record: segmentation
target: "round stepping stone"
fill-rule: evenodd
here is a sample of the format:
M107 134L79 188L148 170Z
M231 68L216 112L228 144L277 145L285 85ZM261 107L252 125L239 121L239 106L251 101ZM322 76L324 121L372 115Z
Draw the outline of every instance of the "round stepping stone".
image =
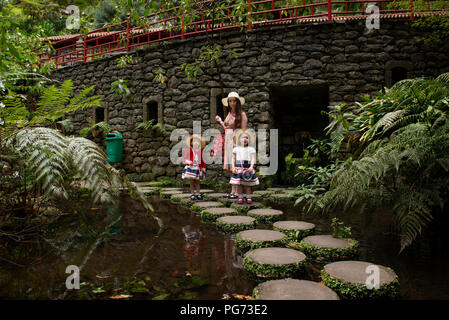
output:
M195 203L201 202L203 201L197 200L193 200L193 201L190 199L191 195L191 193L183 193L179 194L175 194L171 196L171 200L174 202L180 203L180 204L185 206L190 207Z
M182 188L174 187L169 187L165 188L162 188L161 191L182 191Z
M219 200L224 199L224 196L228 194L225 193L206 193L205 192L204 197L211 200Z
M219 218L225 216L234 215L238 215L237 211L231 208L221 207L205 207L201 212L201 219L206 222L214 222Z
M234 202L229 206L232 208L238 211L240 214L245 215L246 215L249 210L252 209L259 208L264 206L263 203L259 202L252 202L251 204L247 204L246 202L242 204L238 204L235 202Z
M172 190L170 191L161 191L160 193L161 197L167 199L171 198L172 195L184 193L182 191L178 190Z
M293 194L289 193L275 193L268 196L268 199L274 202L284 202L297 200Z
M285 247L288 241L287 237L284 233L277 231L271 230L256 229L252 230L248 230L237 233L235 240L235 245L241 252L245 252L249 250L261 248L266 247Z
M296 250L285 248L274 248L270 247L268 248L262 248L250 251L245 254L243 261L243 267L249 274L258 278L272 279L291 278L297 277L304 271L306 262L306 255Z
M341 298L351 299L393 298L399 293L399 282L396 273L390 268L363 261L340 261L325 265L321 273L322 280L325 285L337 292Z
M253 299L258 300L339 300L338 295L331 289L317 282L307 280L289 279L282 279L278 280L272 280L261 283L253 290Z
M293 247L305 253L305 254L318 260L325 260L329 261L347 259L352 258L358 254L359 245L358 241L351 239L347 239L335 238L331 235L315 235L306 237L300 243L290 243L288 247Z
M216 220L217 229L221 231L226 234L232 234L240 232L246 230L254 229L256 226L256 220L253 218L245 216L224 216L226 217L221 217Z
M266 189L269 191L271 191L275 193L279 193L284 192L289 190L288 188L276 187L271 187Z
M273 193L274 193L274 191L266 190L259 190L251 192L254 194L260 195L264 197L265 197Z
M276 221L278 221L282 219L283 213L281 210L271 209L253 209L248 211L248 216L250 216L256 218L257 222L260 223L272 223Z
M299 240L305 237L310 235L314 232L315 226L314 224L302 221L278 221L273 224L273 230L282 232L286 234L290 240L295 241Z
M171 200L174 202L178 202L177 203L181 202L181 200L186 199L190 199L191 194L189 193L178 193L180 194L176 193L178 194L174 194L171 196Z
M220 202L214 201L200 201L193 204L192 207L193 210L201 212L203 210L207 208L217 207L221 207L225 206Z

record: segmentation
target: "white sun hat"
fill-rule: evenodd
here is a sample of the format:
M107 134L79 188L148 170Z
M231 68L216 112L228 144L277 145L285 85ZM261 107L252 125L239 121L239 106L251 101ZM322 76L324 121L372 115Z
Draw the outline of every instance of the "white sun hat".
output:
M227 97L222 99L222 101L223 105L227 107L228 105L228 99L232 97L234 98L238 98L240 101L242 106L245 102L245 100L242 96L241 98L237 92L230 92Z

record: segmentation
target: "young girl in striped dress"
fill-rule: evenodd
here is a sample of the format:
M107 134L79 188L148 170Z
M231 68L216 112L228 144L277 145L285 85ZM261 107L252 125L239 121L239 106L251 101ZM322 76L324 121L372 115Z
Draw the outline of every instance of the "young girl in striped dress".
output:
M184 156L184 160L185 166L182 172L182 179L189 179L190 182L191 200L203 200L202 194L200 192L200 179L204 178L206 170L206 164L203 158L203 154L202 149L204 149L205 144L205 140L201 137L197 135L192 135L187 140L187 144L189 147L186 151Z
M244 130L235 136L237 146L233 149L232 166L232 170L233 174L229 184L238 186L238 204L244 204L244 198L246 199L246 203L250 204L252 203L251 194L251 187L259 184L259 180L257 176L254 168L256 160L256 151L253 146L249 146L250 134ZM252 142L254 142L254 136L251 134ZM243 188L245 188L245 194L243 194Z

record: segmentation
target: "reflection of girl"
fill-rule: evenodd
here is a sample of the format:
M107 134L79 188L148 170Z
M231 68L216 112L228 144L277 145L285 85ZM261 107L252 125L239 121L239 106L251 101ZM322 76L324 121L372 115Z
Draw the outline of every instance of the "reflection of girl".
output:
M192 273L199 273L201 268L201 264L202 248L204 248L205 243L206 239L198 228L196 228L191 225L187 225L182 228L182 232L184 233L185 244L183 249L184 253L184 257L186 258L188 271ZM201 260L196 260L195 259L196 263L193 262L194 257Z
M246 129L248 120L246 114L242 109L242 105L245 103L245 99L239 96L237 92L230 92L227 98L223 98L222 101L223 105L228 109L228 113L224 121L218 116L216 116L216 120L221 126L225 131L224 159L224 170L231 170L231 164L233 143L232 138L233 130L238 129ZM237 187L232 186L232 191L227 197L231 199L237 199Z

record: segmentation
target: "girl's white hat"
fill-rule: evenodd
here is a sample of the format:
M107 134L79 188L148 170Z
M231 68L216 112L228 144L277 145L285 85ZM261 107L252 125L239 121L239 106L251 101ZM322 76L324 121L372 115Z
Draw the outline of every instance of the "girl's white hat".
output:
M242 106L245 102L245 100L242 96L241 98L237 92L230 92L227 97L222 99L222 101L223 105L227 107L228 105L228 99L232 97L234 98L238 98L240 101Z

